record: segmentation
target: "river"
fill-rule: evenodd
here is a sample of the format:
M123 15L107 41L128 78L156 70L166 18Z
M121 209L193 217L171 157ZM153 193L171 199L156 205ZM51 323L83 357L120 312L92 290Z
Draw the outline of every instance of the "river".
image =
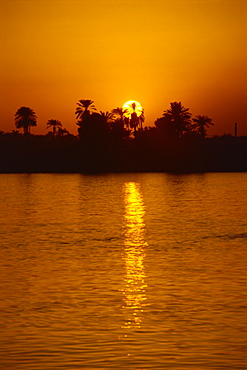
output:
M217 173L182 175L156 173L92 175L68 174L0 174L0 305L1 315L0 338L0 369L22 370L85 369L141 369L212 370L225 369L234 370L247 368L247 278L246 273L247 251L247 173Z

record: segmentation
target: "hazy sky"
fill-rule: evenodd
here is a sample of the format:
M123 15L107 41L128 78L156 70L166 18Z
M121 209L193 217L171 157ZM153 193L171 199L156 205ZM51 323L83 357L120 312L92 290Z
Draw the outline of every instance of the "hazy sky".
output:
M172 101L181 101L184 106L189 108L193 116L200 114L208 115L214 121L215 127L209 130L209 134L233 133L233 122L238 122L240 134L247 134L247 0L1 0L0 5L1 54L0 59L1 74L0 119L0 130L7 131L14 129L14 114L21 105L31 107L38 116L38 127L32 129L32 133L39 134L48 132L45 128L48 119L60 119L64 127L74 134L77 133L75 114L76 104L79 99L93 99L98 110L107 111L122 105L129 100L138 100L145 109L145 125L153 125L154 120L162 115Z

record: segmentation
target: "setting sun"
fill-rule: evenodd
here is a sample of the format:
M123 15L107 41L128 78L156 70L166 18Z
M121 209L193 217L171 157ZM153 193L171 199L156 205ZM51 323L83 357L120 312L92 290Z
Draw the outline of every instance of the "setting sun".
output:
M126 114L125 112L126 117L130 118L131 114L134 112L136 113L138 117L143 113L143 108L139 102L134 100L130 100L125 103L124 102L123 109L127 110Z

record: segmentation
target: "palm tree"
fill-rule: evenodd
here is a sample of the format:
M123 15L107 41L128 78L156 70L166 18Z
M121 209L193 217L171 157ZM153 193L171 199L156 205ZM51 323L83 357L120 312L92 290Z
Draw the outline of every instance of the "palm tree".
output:
M100 111L100 114L102 117L106 126L112 122L114 117L114 114L111 112L105 111L107 112Z
M142 129L142 124L144 121L144 111L143 109L141 115L138 116L136 108L137 108L137 106L135 102L134 102L130 104L130 109L131 113L130 120L130 127L133 128L134 128L134 132L136 132L138 128Z
M66 136L70 135L69 131L65 128L64 129L60 127L58 129L57 135L60 137L62 137L66 135Z
M12 130L10 134L13 136L17 136L21 135L18 130Z
M214 125L212 121L212 119L207 116L201 115L197 115L196 118L192 118L193 122L195 122L192 126L192 128L195 128L196 132L204 138L205 138L207 133L207 129L210 125Z
M145 120L144 114L144 110L143 108L141 115L137 118L139 118L140 129L143 129L143 124Z
M108 135L109 131L108 120L109 116L107 111L106 113L102 112L100 113L94 112L91 114L87 115L80 121L78 125L79 125L78 132L81 139L88 143L96 142L102 140Z
M52 126L52 135L54 139L57 129L57 128L61 128L62 127L62 123L58 120L54 119L49 119L51 120L48 120L46 128L51 128Z
M22 106L24 107L19 108L15 114L15 124L17 129L22 128L23 128L24 132L25 135L30 134L30 127L33 126L37 126L37 117L35 113L31 108Z
M77 119L81 119L81 120L86 116L90 114L90 110L96 110L96 109L93 103L95 103L91 100L87 99L82 99L78 101L80 102L76 104L79 106L77 107L76 108L76 113L75 111L76 117Z
M164 115L163 113L163 116L155 120L154 124L160 132L165 134L166 135L171 136L174 132L173 127L171 123L171 118L173 117L166 115L168 114Z
M120 139L129 137L131 130L129 130L129 118L125 115L128 114L128 110L121 107L122 108L118 107L112 110L114 121L110 123L112 135L117 138ZM126 125L126 130L125 128Z
M173 126L174 132L180 139L185 131L186 132L187 132L191 130L191 113L189 113L189 108L185 108L182 104L181 102L174 102L170 103L170 109L168 109L163 113L163 117L170 121Z
M128 112L128 110L126 109L124 109L121 107L122 108L118 107L114 109L113 108L112 112L114 116L115 116L117 120L119 120L123 123L124 123L124 119L126 115Z

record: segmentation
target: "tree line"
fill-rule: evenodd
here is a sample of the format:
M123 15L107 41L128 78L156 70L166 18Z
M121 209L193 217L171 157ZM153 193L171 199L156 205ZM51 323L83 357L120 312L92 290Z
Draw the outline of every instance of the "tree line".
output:
M16 129L9 133L0 135L0 172L79 172L83 173L112 172L201 172L224 171L247 171L247 137L233 137L229 134L219 137L207 138L207 129L213 125L212 119L204 115L200 115L193 117L188 108L184 107L181 102L170 102L170 107L163 112L162 116L156 119L153 126L144 126L144 110L138 111L136 104L132 102L130 107L124 108L118 107L109 112L97 111L93 101L88 99L80 99L77 104L75 113L78 135L71 135L58 119L48 119L46 126L49 131L47 135L31 135L31 128L37 125L37 116L33 109L26 107L19 108L15 114L15 121ZM23 129L23 136L18 130Z
M87 138L94 136L106 135L110 133L115 137L126 139L135 137L138 131L151 130L152 128L147 126L143 128L143 124L145 120L143 109L140 115L137 112L136 102L131 103L129 107L125 108L118 107L109 112L96 112L96 108L93 101L89 99L81 99L77 104L75 113L78 127L78 134L81 139ZM184 107L181 102L171 102L169 108L164 111L162 117L155 120L153 128L155 128L168 137L181 139L183 135L194 134L200 135L202 138L206 138L208 126L213 125L212 119L204 115L199 115L193 118L188 108ZM23 106L16 111L15 116L15 125L17 129L23 129L24 135L28 135L31 131L31 127L37 126L37 117L33 109ZM68 130L62 128L62 122L56 119L49 119L45 127L53 129L50 133L52 137L68 135Z

